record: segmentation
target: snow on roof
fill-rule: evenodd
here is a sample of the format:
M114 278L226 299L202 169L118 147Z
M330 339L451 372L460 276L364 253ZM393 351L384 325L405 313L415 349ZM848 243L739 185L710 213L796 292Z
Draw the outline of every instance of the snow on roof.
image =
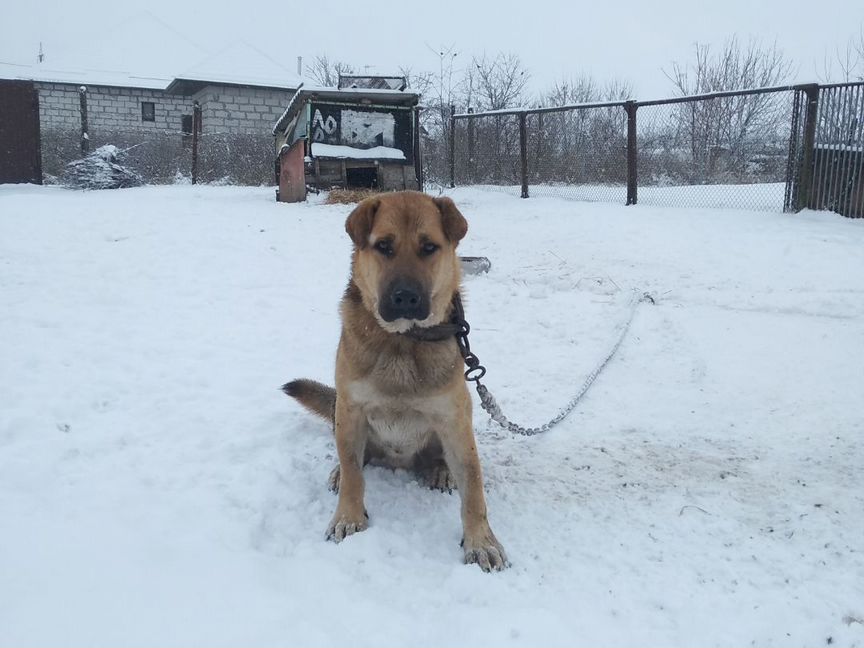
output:
M201 61L177 75L177 80L202 81L216 83L296 89L302 82L302 78L247 42L240 41Z
M360 95L365 96L386 98L399 97L420 97L419 93L408 90L400 90L377 88L337 88L330 86L316 86L304 84L303 91L309 94L332 94L335 98L342 94L347 97Z
M343 159L377 159L406 160L404 152L398 149L384 146L378 146L367 149L362 149L341 145L334 145L314 142L311 147L311 153L313 157Z
M56 58L47 58L46 63L56 68L99 70L126 70L132 75L172 80L181 69L205 58L213 53L212 49L201 46L186 34L182 23L169 24L145 10L140 10L133 15L116 23L107 29L101 29L80 39L70 49L55 52Z
M38 65L23 65L0 62L0 79L11 80L22 80L52 83L83 85L126 87L165 90L171 81L171 78L160 78L135 75L127 72L84 69L53 69Z
M302 82L296 74L248 43L239 41L214 54L201 47L173 27L144 11L110 29L86 39L81 47L64 53L55 60L40 64L18 64L0 61L0 79L155 89L173 92L179 85L178 80L192 81L198 84L225 84L294 89Z
M278 133L280 129L286 127L295 107L301 102L302 89L305 89L305 85L301 82L298 87L296 92L292 97L287 106L273 127L272 132L274 135Z

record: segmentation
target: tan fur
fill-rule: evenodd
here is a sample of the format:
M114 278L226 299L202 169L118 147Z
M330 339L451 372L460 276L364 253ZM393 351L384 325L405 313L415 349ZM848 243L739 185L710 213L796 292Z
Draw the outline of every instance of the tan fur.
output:
M463 375L463 363L454 338L436 342L420 341L399 334L412 326L431 327L449 319L452 298L462 280L456 247L467 231L467 222L449 198L433 198L418 192L403 192L367 198L347 218L346 230L353 240L352 275L341 304L342 331L336 360L335 433L340 468L330 482L339 494L338 505L326 535L337 542L367 527L362 467L368 463L420 470L431 486L450 489L455 481L462 500L463 546L465 562L477 563L484 571L503 569L507 564L506 554L489 527L480 465L472 425L472 403ZM387 285L407 276L424 290L429 302L429 316L420 321L399 319L388 323L378 312ZM286 391L321 416L326 408L329 388L311 381L295 381L286 385ZM375 247L380 240L392 241L392 255L386 256ZM439 246L433 255L421 252L424 242ZM294 395L287 389L291 384L296 387Z

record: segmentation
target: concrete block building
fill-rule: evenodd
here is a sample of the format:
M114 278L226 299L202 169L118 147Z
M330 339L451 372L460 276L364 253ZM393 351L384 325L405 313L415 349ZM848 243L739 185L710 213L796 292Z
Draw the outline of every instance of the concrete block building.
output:
M246 44L227 49L172 78L159 78L117 73L52 69L37 65L0 65L0 182L52 180L62 173L66 164L82 155L82 139L90 150L104 144L114 144L126 151L131 163L150 182L167 182L190 175L192 156L191 146L194 107L200 107L199 169L202 180L221 180L249 184L271 184L274 178L271 130L302 82L297 74L291 73Z

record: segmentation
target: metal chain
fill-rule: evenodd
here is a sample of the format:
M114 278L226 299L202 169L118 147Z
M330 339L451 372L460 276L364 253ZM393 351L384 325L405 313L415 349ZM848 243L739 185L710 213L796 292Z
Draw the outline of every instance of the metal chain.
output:
M616 341L604 358L586 378L581 387L567 405L551 420L538 427L526 428L510 421L503 413L495 398L479 380L487 373L485 367L481 365L478 357L470 349L468 338L470 327L464 317L464 313L459 295L454 296L454 321L461 326L456 335L458 347L468 368L465 372L465 381L474 382L481 401L481 405L494 421L511 432L525 436L532 436L549 430L570 414L575 408L618 350L630 327L639 305L645 302L656 304L654 299L647 291L640 295L634 291L628 319L621 327Z

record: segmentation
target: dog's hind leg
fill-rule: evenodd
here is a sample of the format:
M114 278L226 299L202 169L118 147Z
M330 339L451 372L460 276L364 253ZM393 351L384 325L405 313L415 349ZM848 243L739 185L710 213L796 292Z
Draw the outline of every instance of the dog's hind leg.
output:
M444 458L443 450L440 440L435 434L426 445L420 450L415 457L413 470L417 475L421 483L432 489L450 493L457 488L457 483Z
M430 489L450 493L458 487L455 478L446 463L442 460L441 462L421 469L419 471L424 484Z

